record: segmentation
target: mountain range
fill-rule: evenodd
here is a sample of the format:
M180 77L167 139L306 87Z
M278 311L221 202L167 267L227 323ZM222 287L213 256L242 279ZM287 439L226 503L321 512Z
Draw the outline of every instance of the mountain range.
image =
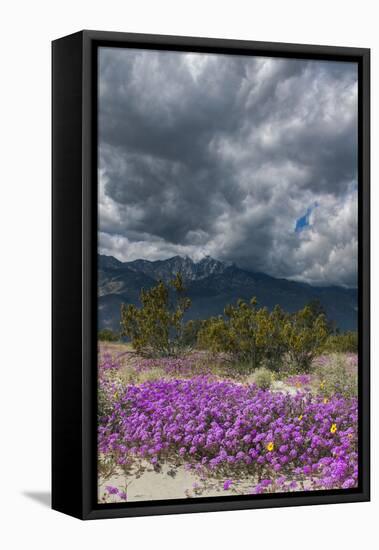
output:
M147 289L157 284L160 279L167 282L178 272L182 274L189 298L193 302L186 315L188 319L202 319L221 314L227 304L234 303L240 298L247 300L255 296L260 306L265 306L271 309L278 303L284 310L291 312L298 309L313 300L320 300L330 320L334 321L337 327L342 330L357 330L357 289L346 288L338 286L329 286L317 287L304 283L275 278L263 273L245 270L232 263L220 261L208 256L197 262L188 257L176 256L165 260L151 261L141 259L128 262L121 262L112 256L98 255L98 329L108 328L119 330L121 303L139 305L139 295L142 288Z

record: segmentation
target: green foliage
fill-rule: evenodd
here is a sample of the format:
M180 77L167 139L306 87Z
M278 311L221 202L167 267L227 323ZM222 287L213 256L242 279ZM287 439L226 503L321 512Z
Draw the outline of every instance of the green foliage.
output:
M265 308L257 308L257 302L255 297L248 303L240 299L235 306L230 305L225 308L225 318L221 317L213 318L205 321L198 337L199 345L214 352L224 352L230 355L235 363L248 366L250 371L259 368L263 361L267 368L274 371L279 369L283 356L286 351L286 345L283 335L283 324L287 317L284 311L277 305L271 313Z
M278 372L284 362L293 364L300 373L309 370L313 359L316 355L328 336L329 328L325 315L316 310L313 306L306 306L302 309L292 314L287 314L277 305L271 313L265 308L258 308L256 299L254 298L248 303L240 299L236 305L230 305L225 308L225 318L221 316L204 321L203 325L198 335L198 342L200 347L207 349L214 353L223 352L229 355L235 363L249 365L251 371L263 366L272 371Z
M198 334L202 326L203 321L197 319L195 320L190 320L183 325L182 338L182 342L183 346L191 348L191 349L195 347L197 343Z
M148 357L158 357L175 356L191 349L196 345L215 354L223 353L246 372L251 372L262 366L273 372L279 372L286 365L292 365L297 372L305 372L309 370L313 359L324 348L328 338L331 344L335 344L330 335L332 328L319 302L314 302L291 314L285 312L277 305L271 312L266 308L258 308L256 298L252 298L249 302L238 300L237 304L225 306L224 316L213 317L204 321L192 321L184 322L184 315L192 303L185 293L182 276L178 274L168 285L161 281L154 287L148 290L142 290L140 295L141 307L133 305L121 305L121 336L127 336L138 353ZM350 347L352 338L345 336L345 345Z
M109 329L106 328L101 330L98 333L98 340L101 341L111 342L115 342L120 340L120 338L119 334Z
M257 302L255 298L248 303L243 300L239 300L236 305L228 305L224 310L225 318L220 316L216 318L211 318L205 322L202 329L199 333L199 340L200 346L204 347L215 353L220 352L224 352L230 355L233 359L236 362L249 364L251 369L258 368L264 354L267 341L266 321L269 314L266 309L258 309L256 306Z
M121 305L121 335L129 338L137 352L144 356L157 357L176 355L184 351L186 347L186 325L183 320L184 314L191 304L190 299L185 296L185 289L181 275L178 273L169 284L174 294L173 300L168 286L162 280L154 287L148 290L142 290L140 296L142 306L139 308L134 305Z
M357 332L348 331L343 333L336 333L329 335L323 347L322 351L332 353L358 353L358 336Z
M282 334L287 350L287 355L289 362L295 365L299 372L306 372L310 369L312 361L324 344L328 336L330 330L325 315L314 311L312 307L308 305L287 317L284 321Z
M268 316L265 329L266 329L266 347L263 362L264 366L275 373L280 371L286 354L288 350L288 346L283 329L290 316L282 310L280 306L277 305Z
M315 373L319 381L318 384L318 390L320 394L327 398L329 398L336 394L341 395L346 398L357 397L358 387L358 381L357 372L349 367L346 361L346 357L342 354L332 354L330 357L328 362L317 367Z
M253 378L255 384L260 388L265 390L270 388L273 378L271 371L264 367L261 367L255 371Z
M311 311L314 317L315 318L321 315L323 316L326 324L326 327L328 334L333 334L336 330L335 321L332 321L327 318L327 314L325 309L323 305L321 303L319 299L315 299L313 300L312 300L307 304Z

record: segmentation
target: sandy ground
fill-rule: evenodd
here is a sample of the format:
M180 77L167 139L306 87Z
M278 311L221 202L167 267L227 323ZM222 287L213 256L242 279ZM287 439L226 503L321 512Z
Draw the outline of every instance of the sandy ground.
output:
M296 395L296 394L298 390L294 387L286 384L282 381L274 381L271 386L270 390L273 392L286 392L290 394L291 395Z
M166 464L162 464L160 472L156 472L152 466L148 465L144 472L138 478L132 475L127 477L121 471L107 479L106 481L102 480L99 484L99 501L105 492L105 487L110 485L124 491L126 484L127 487L128 502L135 501L144 501L164 499L217 496L224 496L240 494L250 494L252 486L256 484L255 480L234 481L229 490L224 490L223 485L225 480L207 477L206 481L201 480L199 476L195 473L187 470L182 466L178 466L174 468Z

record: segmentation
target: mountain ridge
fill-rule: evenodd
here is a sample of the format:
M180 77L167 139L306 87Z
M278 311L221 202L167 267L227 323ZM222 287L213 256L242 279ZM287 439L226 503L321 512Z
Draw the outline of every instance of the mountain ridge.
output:
M173 273L181 272L185 280L195 280L203 278L215 273L221 273L233 264L230 262L223 262L215 259L210 256L206 256L197 262L187 256L183 257L178 255L162 260L158 260L152 261L143 259L139 259L127 262L121 262L112 256L99 255L99 258L114 266L118 269L127 268L137 272L141 272L152 277L156 280L162 279L166 282L172 277ZM117 268L114 260L118 263Z
M165 260L150 261L141 259L128 262L121 262L112 256L98 255L99 328L112 328L117 331L119 324L119 315L121 303L134 303L139 306L139 296L141 288L152 288L160 279L166 282L178 272L182 273L187 290L187 294L191 299L192 305L186 317L196 319L222 314L225 306L229 303L234 303L238 298L249 299L256 295L259 305L272 309L277 303L289 312L299 309L312 300L318 299L324 307L330 319L334 320L341 330L355 330L357 323L357 290L334 286L315 287L306 283L274 278L264 273L245 270L230 262L223 262L208 256L196 262L188 257L174 256Z

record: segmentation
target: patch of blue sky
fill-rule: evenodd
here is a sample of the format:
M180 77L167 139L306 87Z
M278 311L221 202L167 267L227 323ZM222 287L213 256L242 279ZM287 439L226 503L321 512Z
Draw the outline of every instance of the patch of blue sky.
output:
M297 219L295 225L295 232L298 233L310 227L310 217L312 212L315 208L319 206L317 202L308 208L305 214Z

